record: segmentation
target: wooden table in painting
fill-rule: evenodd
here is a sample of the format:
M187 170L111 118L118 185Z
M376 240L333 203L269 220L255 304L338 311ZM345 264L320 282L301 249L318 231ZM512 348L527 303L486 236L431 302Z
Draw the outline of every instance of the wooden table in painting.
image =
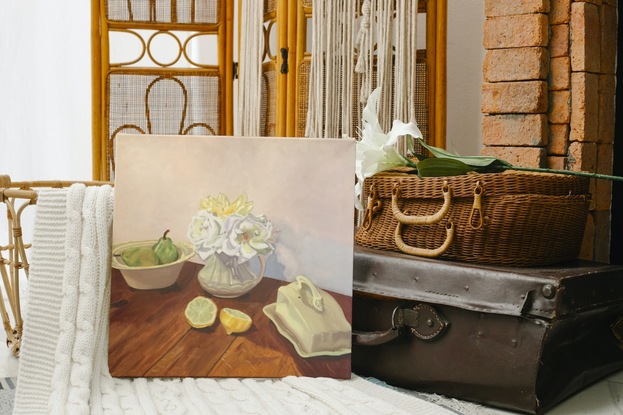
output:
M341 378L350 376L351 365L350 354L339 356L321 356L305 358L298 355L290 341L280 334L274 324L263 312L263 307L276 302L278 288L289 283L265 277L252 291L239 298L227 299L212 297L203 291L196 277L201 265L189 262L184 267L176 283L168 288L157 290L136 290L129 288L118 270L112 269L112 283L109 340L109 367L112 375L122 377L281 377L289 375L322 376ZM253 326L246 333L227 335L217 318L213 326L203 329L192 328L185 320L184 311L187 303L200 294L213 299L219 310L225 307L240 309L253 319ZM342 308L348 321L352 322L351 297L331 292Z

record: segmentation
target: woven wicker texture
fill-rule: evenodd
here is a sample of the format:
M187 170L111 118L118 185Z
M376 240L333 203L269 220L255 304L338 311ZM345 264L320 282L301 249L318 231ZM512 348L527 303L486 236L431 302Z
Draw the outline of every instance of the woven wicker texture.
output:
M219 0L206 0L202 1L184 0L108 0L105 4L108 20L122 22L161 23L190 24L215 24L219 23Z
M402 239L408 246L432 250L439 248L446 241L448 221L452 221L454 228L454 238L449 248L439 257L476 263L516 266L532 266L552 264L574 259L578 255L586 222L590 197L588 193L589 179L571 176L508 171L496 174L471 174L453 177L420 179L416 176L403 173L380 173L364 182L364 197L368 198L375 193L380 205L374 213L367 211L372 220L364 223L357 230L355 239L358 244L376 249L400 252L395 237L398 222L392 210L392 189L397 182L402 190L397 202L401 211L409 215L419 216L432 215L440 210L443 204L442 191L445 181L450 186L451 202L448 213L440 222L430 225L402 225ZM474 210L475 190L479 184L480 210ZM482 226L477 226L482 218Z
M276 6L277 0L264 0L264 13L267 14L273 13L276 12Z
M88 181L84 182L68 181L28 181L12 182L9 175L0 175L0 201L6 208L7 229L8 231L7 238L0 240L0 273L4 290L4 297L3 302L0 306L0 313L6 335L6 345L14 356L19 356L20 352L23 327L22 307L20 297L22 293L20 286L20 282L29 277L29 256L27 252L32 245L24 242L22 224L23 211L28 211L28 206L37 204L38 192L44 188L59 188L68 187L76 183L81 183L87 186L114 185L110 182Z
M261 98L262 102L261 119L261 136L272 137L276 135L276 108L277 102L276 98L277 88L277 68L274 61L269 61L262 64L262 94Z
M220 86L218 71L179 72L175 71L154 73L146 70L141 72L135 71L115 71L107 77L107 88L105 123L107 127L107 161L110 171L114 173L114 142L118 133L162 134L177 135L215 135L221 132L219 102L215 97L220 97Z
M429 90L428 86L429 82L429 75L428 66L426 60L426 50L419 50L416 62L416 89L414 94L414 98L416 106L416 114L415 114L418 126L423 136L424 141L428 143L429 141L429 115L430 107Z
M306 128L306 119L309 106L308 107L309 97L308 93L309 89L309 80L311 68L311 60L305 59L299 66L298 70L297 95L298 108L296 109L298 113L297 115L296 136L299 137L304 137Z

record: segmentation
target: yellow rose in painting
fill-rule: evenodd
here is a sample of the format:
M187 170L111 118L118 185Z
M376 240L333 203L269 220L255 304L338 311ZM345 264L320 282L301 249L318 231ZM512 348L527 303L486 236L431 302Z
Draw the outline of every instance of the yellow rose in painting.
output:
M245 193L243 193L231 203L226 195L219 193L217 197L209 196L200 201L200 209L211 212L218 216L219 218L224 220L232 214L237 214L245 217L253 208L253 201L247 201L247 197Z

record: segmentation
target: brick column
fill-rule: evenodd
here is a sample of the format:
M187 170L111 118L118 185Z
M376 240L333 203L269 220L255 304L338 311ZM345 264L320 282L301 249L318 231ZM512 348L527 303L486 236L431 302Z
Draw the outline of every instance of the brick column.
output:
M482 111L483 154L495 156L520 166L545 167L611 174L614 136L614 107L617 24L617 0L589 0L583 1L561 0L485 0L485 20L483 41L486 52L483 68ZM580 258L609 262L611 181L593 180L591 184L592 202Z

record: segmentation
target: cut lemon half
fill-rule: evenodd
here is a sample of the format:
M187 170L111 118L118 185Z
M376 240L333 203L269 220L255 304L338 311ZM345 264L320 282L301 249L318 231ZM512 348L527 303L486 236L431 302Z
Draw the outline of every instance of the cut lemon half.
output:
M243 312L239 310L228 308L223 308L220 312L219 318L221 323L225 329L226 333L229 335L233 333L240 333L245 332L251 327L252 323L252 319L248 315Z
M187 322L194 328L203 328L211 326L215 321L217 313L217 306L210 298L199 296L189 302L186 307L184 313Z

